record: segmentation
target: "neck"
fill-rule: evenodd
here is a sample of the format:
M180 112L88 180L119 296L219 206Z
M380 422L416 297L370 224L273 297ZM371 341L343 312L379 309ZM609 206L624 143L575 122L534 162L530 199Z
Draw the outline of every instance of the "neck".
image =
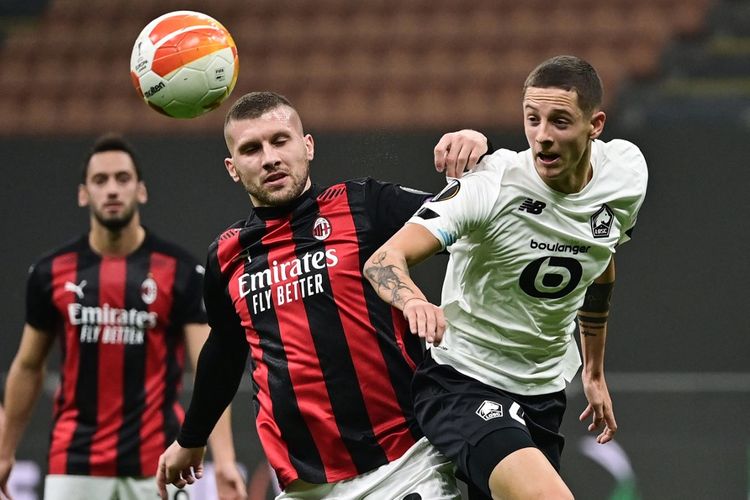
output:
M137 217L134 217L128 225L119 230L115 231L108 229L93 219L89 235L89 243L94 252L103 256L110 257L124 257L132 253L139 248L145 238L145 229L141 226Z

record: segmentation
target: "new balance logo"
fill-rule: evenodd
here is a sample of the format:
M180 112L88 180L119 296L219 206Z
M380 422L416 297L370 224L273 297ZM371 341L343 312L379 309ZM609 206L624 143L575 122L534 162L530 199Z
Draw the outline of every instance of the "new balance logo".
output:
M543 209L546 207L546 203L541 201L536 201L530 198L526 198L519 207L518 211L525 211L529 213L534 215L538 215L542 213Z
M64 285L64 290L67 291L74 292L79 299L83 299L84 295L83 288L87 285L87 281L83 279L79 285L69 281L66 281Z

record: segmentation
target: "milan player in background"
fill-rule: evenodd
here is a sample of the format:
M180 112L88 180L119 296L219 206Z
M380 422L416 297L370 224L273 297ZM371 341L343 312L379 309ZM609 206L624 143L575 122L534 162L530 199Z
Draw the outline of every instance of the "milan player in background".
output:
M96 142L85 161L77 202L90 210L90 231L46 255L32 266L27 283L26 320L20 345L8 374L5 397L7 423L0 439L0 489L8 497L7 485L16 449L42 387L47 356L56 338L60 338L62 355L61 384L56 396L45 490L45 500L133 500L156 497L154 478L160 453L176 436L184 413L177 400L183 372L185 347L194 363L209 332L201 299L202 267L182 249L156 236L141 225L138 207L147 200L146 188L133 150L121 137L105 135ZM220 499L246 499L244 481L236 466L228 409L211 437Z
M523 88L524 127L530 149L519 153L502 149L485 158L474 172L452 182L367 260L365 274L384 301L402 310L413 330L433 343L424 362L417 368L413 385L417 418L426 435L469 479L471 498L528 498L567 499L573 496L558 473L564 438L558 431L565 408L565 387L582 363L573 335L577 314L583 355L582 381L588 404L579 419L593 419L587 429L600 432L596 441L607 444L618 429L604 375L604 354L610 298L615 278L614 255L617 245L628 241L646 192L647 167L639 148L625 140L600 141L606 114L601 110L602 88L598 73L586 62L574 56L559 56L546 61L531 72ZM443 288L442 309L430 304L409 276L408 267L447 247L451 252ZM447 173L460 178L460 171Z
M410 333L401 313L381 302L360 273L365 257L392 235L427 199L426 194L368 178L323 187L310 183L309 166L314 154L313 137L304 133L300 117L286 98L266 91L242 96L228 112L224 132L230 155L224 163L232 179L246 188L253 207L248 217L223 232L209 248L204 298L212 331L200 357L194 393L180 435L161 457L158 478L164 499L164 484L172 483L180 487L200 477L204 445L214 423L236 392L250 351L257 427L262 445L283 489L279 499L309 498L438 500L459 498L452 465L427 442L415 421L409 388L415 366L424 356L420 339ZM448 161L471 167L487 149L487 139L476 131L464 131L446 135L440 146L448 149Z

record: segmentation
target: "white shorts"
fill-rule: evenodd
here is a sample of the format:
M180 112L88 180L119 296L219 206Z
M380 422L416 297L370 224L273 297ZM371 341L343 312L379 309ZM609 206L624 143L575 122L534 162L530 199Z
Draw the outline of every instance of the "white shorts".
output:
M427 500L453 500L460 499L460 492L456 483L453 464L433 447L424 437L415 443L401 458L353 478L333 483L317 485L295 481L278 496L275 500L311 500L315 499L342 500L400 500L408 498Z
M126 477L109 477L70 475L47 475L45 479L44 500L150 500L158 498L158 491L155 477L138 478ZM190 500L189 490L179 490L172 485L168 485L169 500Z

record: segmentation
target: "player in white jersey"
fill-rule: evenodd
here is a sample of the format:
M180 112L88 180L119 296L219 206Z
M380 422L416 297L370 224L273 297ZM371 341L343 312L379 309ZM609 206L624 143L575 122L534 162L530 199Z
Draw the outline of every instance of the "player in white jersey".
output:
M524 126L530 149L519 153L502 149L485 158L473 172L453 180L367 261L364 272L382 298L402 310L413 331L432 343L430 354L414 375L413 390L419 423L432 443L455 462L469 484L472 498L573 498L557 471L564 440L558 431L565 408L564 389L582 363L573 335L577 314L584 363L582 377L588 405L579 418L590 421L589 431L599 430L598 443L609 442L617 429L603 366L608 310L615 274L613 255L617 246L628 240L646 192L647 170L644 158L636 146L624 140L599 141L606 117L600 109L602 90L597 72L586 62L573 56L558 56L542 63L527 77L523 93ZM441 308L430 304L409 276L408 267L445 248L451 253L444 283Z

